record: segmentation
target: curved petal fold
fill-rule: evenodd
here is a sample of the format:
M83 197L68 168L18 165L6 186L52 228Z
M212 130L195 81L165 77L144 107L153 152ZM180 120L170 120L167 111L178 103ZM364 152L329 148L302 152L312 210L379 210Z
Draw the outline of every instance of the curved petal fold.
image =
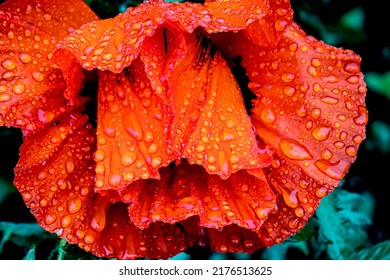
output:
M225 180L216 175L209 175L201 166L191 165L184 161L174 168L168 167L161 169L161 180L142 180L135 182L120 192L123 201L129 204L129 217L134 224L141 228L147 228L151 222L161 221L173 224L194 216L199 216L201 227L214 228L221 228L231 224L235 224L243 228L258 230L275 204L275 196L266 182L244 171L239 171Z
M57 50L54 54L54 60L61 57L64 50L70 51L84 68L90 70L95 68L118 73L131 64L139 55L146 38L152 36L158 28L171 23L185 33L192 33L196 28L201 27L209 34L213 33L242 30L249 24L265 17L271 13L269 1L265 0L257 1L246 1L210 2L203 5L191 3L169 3L161 1L155 1L142 4L135 8L131 8L114 18L90 23L86 25L60 43ZM63 61L62 64L73 63ZM65 65L59 66L66 69Z
M282 240L287 236L298 231L313 213L321 198L332 191L346 174L351 163L355 160L358 147L365 137L365 126L367 122L367 112L364 101L366 89L360 69L360 57L348 50L344 50L329 46L306 35L295 23L287 29L283 37L272 51L259 47L239 33L227 48L230 56L240 56L250 80L249 87L257 95L252 112L252 122L257 132L258 137L275 151L273 164L264 170L269 183L279 195L278 200L279 209L286 209L285 214L279 213L273 217L271 211L269 223L273 222L279 226L266 226L275 239L284 229L285 235L278 240Z
M71 4L59 1L7 1L1 5L0 17L2 21L0 28L0 59L1 63L0 72L0 125L11 126L22 128L24 134L30 134L51 122L59 115L71 109L67 105L67 100L61 95L67 89L60 70L51 67L48 57L58 41L64 38L84 23L97 18L82 1L72 1Z

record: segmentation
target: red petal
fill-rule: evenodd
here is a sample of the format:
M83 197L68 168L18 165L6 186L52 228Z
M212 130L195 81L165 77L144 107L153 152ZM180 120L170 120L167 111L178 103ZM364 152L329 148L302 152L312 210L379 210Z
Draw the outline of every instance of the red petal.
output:
M284 31L292 24L293 11L289 1L270 0L270 10L266 16L261 18L253 23L247 26L244 31L247 35L257 46L268 47L274 47L282 37Z
M89 70L96 68L103 70L108 70L118 73L131 64L138 56L146 38L152 36L159 27L172 24L183 31L191 33L198 27L202 27L209 33L243 30L248 24L266 16L269 12L269 5L267 0L256 1L235 1L208 3L203 5L190 3L168 3L160 1L151 1L130 9L114 18L87 24L74 34L68 37L59 45L59 49L55 54L54 59L62 56L61 52L65 49L73 53L82 66ZM62 64L62 68L66 67Z
M189 248L196 245L208 248L213 251L222 253L233 252L253 253L256 250L273 244L269 236L261 231L257 232L248 229L242 228L236 225L230 225L219 229L200 227L199 220L197 217L192 217L186 220L185 220L180 223L184 228L187 235L187 243Z
M58 41L62 39L82 24L96 17L82 1L72 1L71 5L65 2L53 3L49 1L6 1L0 8L0 17L2 21L0 28L0 59L1 63L0 72L0 125L15 126L23 129L24 134L28 134L54 120L56 116L71 109L65 106L67 103L62 94L66 87L60 71L50 67L47 57Z
M42 227L49 231L54 232L72 244L76 244L85 250L90 251L97 256L112 257L123 259L142 257L153 258L167 258L178 253L186 248L185 234L175 225L169 225L161 223L153 223L148 229L140 230L130 223L127 212L126 205L120 202L116 204L116 199L106 197L93 193L94 179L94 163L92 159L94 140L93 133L88 125L84 126L87 117L75 114L64 117L54 125L47 128L31 136L26 136L20 152L21 158L15 170L15 185L21 193L24 200Z
M199 33L199 37L191 36L187 38L188 43L185 58L178 62L172 72L168 72L168 82L173 101L172 110L174 115L168 137L170 145L191 163L201 165L211 174L218 174L222 179L226 179L233 173L239 170L250 169L268 166L271 162L271 152L260 154L239 88L225 61L218 50L212 51L215 46ZM211 44L203 47L202 44Z
M108 72L100 72L98 95L98 149L94 157L97 163L96 171L97 175L96 185L99 190L112 189L120 189L139 179L159 178L159 167L167 165L176 158L165 153L167 149L165 138L164 125L167 117L161 99L155 95L144 72L143 65L138 59L130 68L120 74L115 74Z
M173 168L161 168L161 180L141 180L131 184L128 188L120 192L123 201L129 204L129 217L134 224L141 228L147 228L150 223L160 221L173 224L195 215L200 216L200 226L211 228L221 228L231 224L235 224L241 227L254 230L258 230L275 204L274 195L266 182L251 175L244 171L239 171L225 180L216 175L210 175L201 167L184 162Z
M360 69L360 58L351 51L334 48L305 35L298 26L293 25L286 32L276 48L271 51L257 46L239 34L236 38L231 38L230 55L243 57L242 65L245 67L251 81L249 85L258 98L254 104L252 119L260 139L273 148L276 153L272 167L264 169L271 186L280 194L278 198L279 211L271 214L266 226L272 237L280 241L298 230L312 214L319 202L320 198L332 191L337 186L348 170L350 165L355 159L359 144L365 137L365 126L367 122L367 113L364 102L366 89Z

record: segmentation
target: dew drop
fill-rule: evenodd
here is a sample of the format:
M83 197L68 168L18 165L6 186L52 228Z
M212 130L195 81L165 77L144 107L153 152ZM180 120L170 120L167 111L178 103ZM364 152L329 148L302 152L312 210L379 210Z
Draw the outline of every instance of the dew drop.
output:
M348 169L350 164L347 162L343 162L335 163L333 164L325 160L317 160L314 164L321 172L333 179L340 180L343 178L346 173Z
M296 229L298 227L300 219L298 218L292 218L288 221L288 225L290 229Z
M312 156L307 148L293 140L289 139L284 139L280 141L279 146L281 150L284 155L291 159L298 160L305 160L312 159Z
M3 61L2 62L1 64L4 69L8 70L12 70L16 68L16 63L13 61L9 59L7 59Z
M346 79L348 83L349 82L351 84L355 84L359 83L360 79L359 80L359 76L353 75L351 76Z
M264 108L261 112L260 116L263 122L269 124L275 122L276 118L276 116L274 112L269 108Z
M259 219L263 219L267 217L268 217L268 216L270 212L270 208L265 208L259 207L255 212L257 216Z
M105 152L101 150L97 150L94 154L93 157L95 161L96 162L100 162L104 160L105 158Z
M327 96L322 98L321 97L321 101L326 104L333 105L338 104L339 100L336 98Z
M1 94L0 97L0 102L7 102L11 100L12 98L12 96L8 94Z
M108 183L113 187L115 188L119 186L121 184L122 178L120 175L116 174L111 174L109 177Z
M40 171L37 175L37 179L40 180L44 180L46 179L48 175L47 172L43 171Z
M62 190L66 189L68 184L67 183L64 179L58 179L57 184L58 188Z
M44 75L40 72L36 72L32 73L32 75L33 79L39 82L43 81L44 77Z
M354 62L349 62L351 63L346 63L344 67L345 70L350 73L355 74L359 72L360 72L360 65L358 63Z
M330 134L331 128L329 127L324 126L320 126L316 128L315 128L312 133L313 137L317 140L321 141L326 140L329 136L329 132Z
M86 235L83 239L86 244L89 244L87 245L93 244L94 240L94 237L91 235Z
M75 166L74 165L73 161L67 161L65 164L65 168L67 173L69 174L73 172Z
M92 217L90 221L90 225L92 229L98 232L100 232L105 228L106 222L106 211L104 207L100 207L100 205L97 205L95 209Z
M157 168L161 165L162 161L161 157L155 156L157 157L153 157L151 161L151 164L153 168Z
M356 147L352 146L347 146L345 152L346 150L346 154L352 157L354 157L356 155L357 151Z
M107 112L108 113L105 113L103 118L102 119L103 133L107 136L111 138L115 137L116 133L116 127L113 120L112 114Z
M82 202L80 198L72 198L67 201L67 210L69 214L74 214L81 210L82 204Z
M303 208L301 207L297 207L299 208L296 208L294 212L296 216L300 218L304 216L305 214L305 212Z
M121 158L122 164L127 167L133 164L135 161L137 157L135 153L133 152L127 152L123 154Z
M228 246L225 244L221 244L219 247L219 251L222 253L226 253L228 250Z
M332 152L330 150L326 149L324 149L321 154L322 158L326 160L330 160L333 156Z
M295 88L290 86L285 86L283 90L283 91L285 95L290 97L294 95L295 91Z
M295 76L293 74L289 73L286 73L282 74L282 80L287 83L290 82L292 82L295 78Z
M71 221L71 217L69 216L64 216L61 220L61 226L64 228L68 227L70 225Z
M26 86L23 82L19 81L18 81L13 85L12 90L16 95L23 94L25 90Z
M45 223L46 225L50 225L54 223L57 219L57 216L53 214L47 214L45 217Z
M287 206L291 207L289 208L294 208L298 207L298 205L297 190L294 190L289 193L289 192L284 189L282 189L282 192L283 198Z
M359 107L358 109L358 113L359 115L353 119L356 125L363 126L367 124L368 120L368 115L367 111L365 107Z
M218 161L222 175L227 176L229 175L229 165L227 161L225 152L223 151L219 151L218 154Z

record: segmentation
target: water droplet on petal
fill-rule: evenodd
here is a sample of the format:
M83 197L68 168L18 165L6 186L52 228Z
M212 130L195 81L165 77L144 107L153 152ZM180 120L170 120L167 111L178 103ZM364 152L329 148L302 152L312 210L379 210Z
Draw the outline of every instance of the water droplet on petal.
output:
M312 133L313 137L317 140L322 141L327 139L332 128L324 126L320 126L316 128L315 128Z
M44 75L40 72L36 72L32 73L32 75L33 79L39 82L43 81L44 77Z
M365 107L359 107L358 109L358 113L359 115L353 119L356 125L363 126L367 124L368 120L368 115L367 111Z
M333 179L340 180L343 178L347 171L349 167L350 163L342 161L338 163L330 163L329 161L323 160L317 160L314 164L318 169L326 175Z
M74 165L73 161L67 161L65 164L65 168L67 173L69 174L73 172L75 166Z
M12 90L15 94L19 95L24 93L26 86L23 82L19 81L18 81L13 85Z
M279 146L281 150L284 155L291 159L298 160L305 160L312 159L312 156L309 151L306 147L293 140L289 139L284 139L280 141Z
M67 210L69 214L74 214L81 210L82 204L82 203L81 199L77 198L72 198L67 201Z
M2 62L1 64L4 69L9 70L14 70L12 69L16 68L16 63L13 61L9 59L7 59L3 61Z
M295 76L293 74L289 73L286 73L282 74L282 80L287 83L290 82L292 82L295 78Z
M8 94L1 94L0 97L0 102L7 102L11 100L12 98L12 96Z
M70 224L72 220L71 220L70 216L64 216L61 220L61 226L64 228L68 227Z
M122 164L127 167L133 164L135 161L137 157L135 153L133 152L127 152L123 154L121 158Z
M22 53L20 53L19 56L20 61L25 64L29 63L29 61L30 63L32 59L31 55Z
M45 223L46 225L50 225L54 223L57 219L57 216L53 214L47 214L45 217Z
M105 228L106 222L106 211L104 207L101 207L98 205L94 212L90 222L90 225L92 229L98 232L100 232Z
M354 74L360 72L360 65L358 63L354 62L350 62L350 63L345 64L344 69L348 72Z
M264 123L270 124L271 123L275 122L276 118L276 116L274 112L269 108L264 108L261 112L260 116Z
M289 193L289 192L284 189L282 189L282 193L284 201L285 201L286 205L292 208L294 208L298 207L298 205L297 190L294 190Z

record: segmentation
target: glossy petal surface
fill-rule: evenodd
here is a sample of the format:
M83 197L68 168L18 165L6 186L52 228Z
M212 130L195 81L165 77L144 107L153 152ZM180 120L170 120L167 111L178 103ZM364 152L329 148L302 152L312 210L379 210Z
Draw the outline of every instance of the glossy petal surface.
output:
M365 137L365 126L367 122L367 113L364 102L366 89L360 69L360 57L347 50L334 48L305 35L297 25L292 25L285 33L283 37L272 51L255 45L239 35L229 48L231 56L239 56L243 58L242 64L245 68L250 78L249 86L258 97L255 102L252 117L252 122L256 128L259 138L275 150L274 162L271 167L264 169L267 179L279 195L278 203L280 211L271 214L266 227L275 240L281 241L302 227L315 210L321 198L333 190L344 176L355 159L358 146Z
M7 1L1 5L0 17L3 23L0 27L0 48L1 52L0 59L0 125L11 126L22 128L24 134L29 134L55 119L57 115L69 110L66 99L61 96L66 88L61 71L52 68L49 63L48 56L58 41L64 38L77 28L96 17L82 1L74 1L70 4L65 2L57 1ZM81 80L80 74L77 80L73 80L71 84L80 84Z

